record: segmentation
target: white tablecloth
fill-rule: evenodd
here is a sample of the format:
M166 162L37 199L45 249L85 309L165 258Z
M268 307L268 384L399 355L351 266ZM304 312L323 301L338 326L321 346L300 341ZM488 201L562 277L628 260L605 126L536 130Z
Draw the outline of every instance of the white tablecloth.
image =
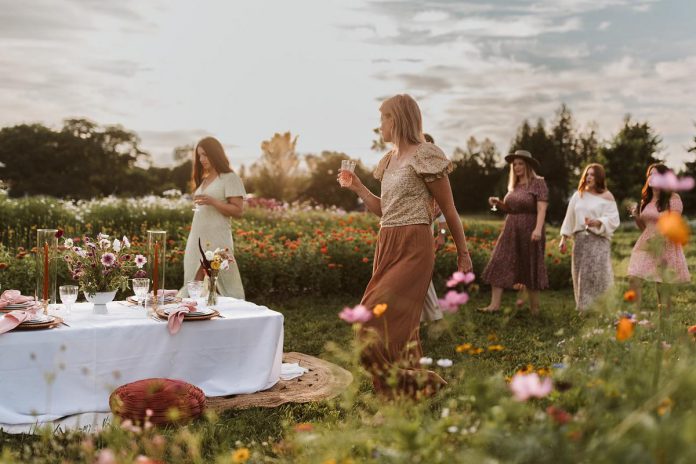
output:
M278 381L281 368L283 344L283 315L264 307L231 298L221 298L217 308L224 317L205 321L185 321L178 335L170 335L166 323L147 318L142 308L129 307L117 302L109 303L107 315L93 315L91 303L73 304L72 314L64 319L71 327L61 326L48 330L10 332L0 335L0 425L41 423L77 413L109 411L108 397L117 386L141 379L159 377L183 380L201 388L208 397L255 392L268 389Z

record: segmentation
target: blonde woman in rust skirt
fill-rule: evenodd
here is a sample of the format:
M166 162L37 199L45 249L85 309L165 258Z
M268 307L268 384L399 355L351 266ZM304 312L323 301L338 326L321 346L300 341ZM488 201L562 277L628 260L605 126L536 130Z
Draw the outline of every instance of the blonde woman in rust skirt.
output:
M381 198L373 195L353 172L348 188L359 196L370 211L381 218L381 226L373 264L373 274L360 303L370 309L379 304L387 304L387 311L364 324L360 333L363 348L360 359L373 378L373 384L377 392L388 396L404 394L415 397L432 394L447 382L435 373L419 368L418 362L422 354L419 336L419 323L434 264L434 243L431 228L437 203L445 217L458 251L458 271L470 271L472 267L461 222L454 205L448 174L452 169L452 164L438 147L424 141L420 109L414 99L407 95L395 95L381 105L381 132L385 141L393 144L394 148L383 157L375 170L374 175L381 183Z

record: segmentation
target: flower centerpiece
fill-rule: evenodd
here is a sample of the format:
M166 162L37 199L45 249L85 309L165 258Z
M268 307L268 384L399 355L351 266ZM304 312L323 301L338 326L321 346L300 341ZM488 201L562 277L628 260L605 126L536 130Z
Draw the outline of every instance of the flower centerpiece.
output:
M208 292L207 305L210 306L217 304L217 280L220 270L225 270L229 269L229 264L234 262L234 257L229 253L229 249L216 248L214 251L208 250L204 251L199 237L199 248L201 255L201 264L204 271L208 277Z
M124 290L128 288L129 278L142 276L146 273L142 268L147 260L141 255L133 255L130 250L131 247L127 237L111 240L107 234L99 233L94 241L89 236L82 237L83 247L77 246L72 239L68 238L64 241L65 252L64 257L69 271L73 280L77 281L80 289L88 300L100 305L112 300L118 290Z

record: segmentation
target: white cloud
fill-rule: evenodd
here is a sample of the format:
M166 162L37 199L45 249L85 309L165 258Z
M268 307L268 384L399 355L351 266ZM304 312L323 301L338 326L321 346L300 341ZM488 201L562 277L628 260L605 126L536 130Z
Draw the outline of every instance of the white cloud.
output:
M602 31L604 30L606 30L610 27L611 23L610 21L603 21L598 25L597 29Z

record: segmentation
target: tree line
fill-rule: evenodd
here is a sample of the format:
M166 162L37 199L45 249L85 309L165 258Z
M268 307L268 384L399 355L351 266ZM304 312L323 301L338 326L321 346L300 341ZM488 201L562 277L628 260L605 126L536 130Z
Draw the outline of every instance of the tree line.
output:
M0 129L0 177L9 188L10 196L47 195L64 198L83 199L109 195L136 196L161 193L171 188L189 192L192 146L183 146L173 149L174 167L153 167L151 156L141 149L138 135L120 126L101 126L84 119L68 119L58 131L38 124L12 126ZM549 220L562 220L567 200L576 186L583 167L592 161L605 165L610 188L623 210L623 203L638 201L647 165L662 160L662 140L649 123L626 116L619 131L607 140L599 140L596 125L591 124L581 131L568 107L562 104L549 124L542 119L533 122L523 120L510 144L510 150L523 149L530 151L541 163L540 175L544 176L550 191ZM339 187L335 179L342 159L350 158L348 154L332 151L302 155L296 152L297 137L288 132L275 134L261 144L261 155L257 163L237 169L249 193L288 202L300 201L352 210L359 207L355 196ZM508 171L500 151L488 138L478 140L471 136L463 147L456 147L450 155L455 168L450 177L456 206L461 213L486 211L488 195L505 195ZM359 162L355 171L372 191L379 192L379 183L371 176L371 168ZM693 157L680 174L696 176L696 135L689 150ZM684 195L685 209L696 212L696 191ZM376 130L372 148L382 153L386 147Z

